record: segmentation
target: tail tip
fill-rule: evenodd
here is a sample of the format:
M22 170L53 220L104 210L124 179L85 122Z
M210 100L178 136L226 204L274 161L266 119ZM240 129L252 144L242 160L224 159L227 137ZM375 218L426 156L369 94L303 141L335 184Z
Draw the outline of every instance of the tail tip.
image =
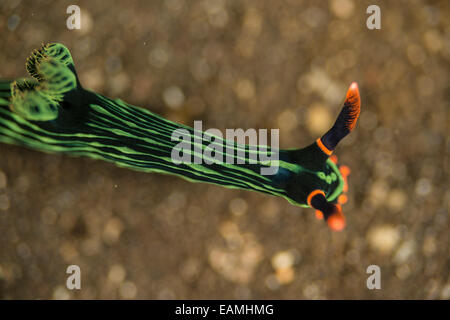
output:
M341 231L345 228L346 224L345 218L339 206L336 206L336 211L327 218L327 223L330 229L334 231Z

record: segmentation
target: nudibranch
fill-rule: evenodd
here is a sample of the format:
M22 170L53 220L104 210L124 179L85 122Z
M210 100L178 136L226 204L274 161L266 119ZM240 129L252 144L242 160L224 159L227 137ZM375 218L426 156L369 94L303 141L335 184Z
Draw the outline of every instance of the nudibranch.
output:
M284 198L294 205L315 208L317 217L325 220L332 230L342 230L346 224L341 206L347 199L347 177L350 172L349 167L337 165L337 159L333 153L339 142L354 129L359 116L361 103L358 86L355 82L350 85L341 111L331 129L309 146L299 149L272 149L268 147L257 148L216 137L215 142L227 147L228 156L235 157L238 151L248 159L239 163L222 163L215 161L204 163L175 163L170 156L178 142L172 139L172 133L179 128L195 135L194 129L168 120L145 109L133 106L117 99L112 100L102 95L83 88L77 75L72 57L68 49L60 43L44 45L33 52L27 61L26 68L31 77L12 81L0 81L0 142L19 145L45 152L56 152L104 160L126 168L147 172L154 172L177 175L192 182L206 182L230 188L237 188L257 191ZM278 152L278 171L272 175L261 175L261 169L270 165L264 161L249 161L253 152L268 154ZM211 139L204 139L197 143L197 149L203 150L209 146Z

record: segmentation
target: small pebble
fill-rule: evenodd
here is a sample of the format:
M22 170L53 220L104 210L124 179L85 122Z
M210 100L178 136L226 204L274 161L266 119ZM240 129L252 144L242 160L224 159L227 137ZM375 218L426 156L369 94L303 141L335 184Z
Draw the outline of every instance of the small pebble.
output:
M281 269L293 267L295 259L293 254L289 251L281 251L279 252L273 256L271 261L274 269Z
M7 24L8 28L10 31L14 31L18 26L20 23L21 18L17 15L12 15L8 20Z
M236 198L232 200L231 201L229 205L230 210L234 215L239 216L244 215L247 211L248 206L246 201L240 198Z
M354 9L354 4L352 0L332 0L331 3L331 10L338 18L345 19L349 18L353 13Z
M7 186L7 179L5 173L2 171L0 171L0 189L5 189Z
M164 101L169 108L173 109L177 109L182 106L185 100L185 97L182 91L179 87L175 86L171 86L164 91L163 96Z
M136 297L137 292L137 288L135 284L133 282L127 281L122 284L120 288L120 294L122 298L127 299L132 299Z
M333 123L333 120L331 116L330 109L319 103L314 103L308 110L307 121L307 125L310 132L313 136L319 136L325 134L328 129L330 129Z
M253 98L255 94L255 88L253 82L248 79L241 79L236 82L236 84L234 88L235 92L239 99L244 100L248 100Z
M380 226L375 226L370 229L367 235L367 240L370 246L375 250L381 253L386 254L392 252L397 243L400 239L400 234L399 229L391 225L378 225Z
M123 224L120 219L116 218L110 218L104 227L103 236L104 241L110 244L114 243L118 241L122 232L124 228Z
M111 267L108 274L108 280L114 283L122 283L126 276L126 272L123 266L116 264Z

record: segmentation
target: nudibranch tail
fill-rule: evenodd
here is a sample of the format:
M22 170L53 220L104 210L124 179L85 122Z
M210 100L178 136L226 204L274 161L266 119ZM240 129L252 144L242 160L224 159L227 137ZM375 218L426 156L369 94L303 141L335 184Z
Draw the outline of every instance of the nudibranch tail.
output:
M308 203L312 208L316 209L316 216L319 220L324 218L331 230L336 231L340 231L344 229L345 225L345 218L342 212L341 204L335 204L328 201L327 200L323 191L319 190L315 190L309 195L308 199Z
M332 213L328 216L327 223L331 230L336 231L341 231L345 228L346 224L346 220L345 217L342 212L341 205L337 204L338 205L334 205L334 209Z

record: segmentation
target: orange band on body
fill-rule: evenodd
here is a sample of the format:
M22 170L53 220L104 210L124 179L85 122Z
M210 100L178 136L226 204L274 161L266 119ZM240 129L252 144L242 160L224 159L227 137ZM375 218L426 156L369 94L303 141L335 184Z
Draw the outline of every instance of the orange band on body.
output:
M318 146L325 154L329 156L331 155L333 151L328 149L322 142L320 137L316 140L316 142Z
M307 196L307 204L311 207L312 207L311 202L312 198L316 195L318 194L322 194L325 198L325 193L321 190L317 189L313 191Z

